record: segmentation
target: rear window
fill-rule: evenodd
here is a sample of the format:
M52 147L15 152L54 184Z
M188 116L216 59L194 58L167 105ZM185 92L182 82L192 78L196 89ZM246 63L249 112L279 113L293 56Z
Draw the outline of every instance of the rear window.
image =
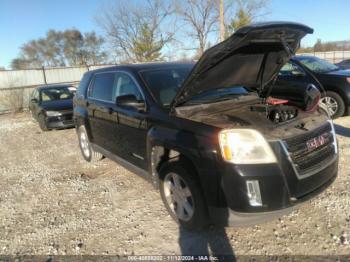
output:
M95 99L106 101L112 101L113 92L114 78L114 73L103 73L99 74L96 74L93 83L92 88L90 91L90 96Z

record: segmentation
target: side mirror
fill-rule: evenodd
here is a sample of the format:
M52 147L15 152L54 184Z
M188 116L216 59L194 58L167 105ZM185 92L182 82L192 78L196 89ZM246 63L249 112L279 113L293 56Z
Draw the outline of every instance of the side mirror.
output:
M139 101L136 97L135 95L129 94L131 95L126 95L118 96L116 99L116 105L120 107L127 107L137 109L138 111L142 111L145 110L145 102L143 101Z
M38 103L38 100L36 98L32 98L30 101L32 102L30 103Z

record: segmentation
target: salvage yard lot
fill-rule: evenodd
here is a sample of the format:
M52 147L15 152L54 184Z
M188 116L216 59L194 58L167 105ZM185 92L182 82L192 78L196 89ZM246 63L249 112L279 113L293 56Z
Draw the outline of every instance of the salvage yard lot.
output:
M182 230L173 222L163 206L159 194L149 183L107 159L94 164L86 163L80 154L77 138L74 129L41 132L37 124L32 121L27 113L0 116L0 254L86 254L139 255L204 254L208 244L215 254L256 255L267 254L271 255L294 254L313 255L342 254L350 254L350 116L336 120L340 151L339 174L337 179L330 188L289 215L257 226L242 228L211 229L205 232L189 232Z

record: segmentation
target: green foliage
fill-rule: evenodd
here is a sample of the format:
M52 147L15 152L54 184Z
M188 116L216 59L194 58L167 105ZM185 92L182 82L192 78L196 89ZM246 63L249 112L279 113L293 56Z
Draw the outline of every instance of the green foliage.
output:
M22 69L26 69L30 67L29 63L24 59L22 58L16 58L11 61L11 68L14 69L20 70Z
M160 60L161 56L161 50L164 45L164 42L162 37L158 40L154 40L153 37L151 28L146 24L142 24L140 32L138 38L134 39L132 49L131 49L135 56L138 62L148 62L158 60Z
M68 29L70 30L61 31L49 30L45 36L47 37L29 41L21 47L21 52L18 58L13 59L10 66L14 69L36 68L44 66L48 66L52 67L57 66L66 66L92 64L103 63L106 57L106 53L101 49L104 43L104 39L98 36L93 32L83 34L79 31L75 29Z
M233 17L229 24L227 25L226 30L226 37L227 37L235 31L241 27L245 26L252 23L257 20L258 17L263 15L263 10L265 10L269 0L236 0L237 4L237 9L233 16Z
M229 25L228 27L230 31L234 31L243 26L245 26L251 23L252 23L252 16L245 10L241 7L240 7L236 14L236 17L231 20L233 21Z

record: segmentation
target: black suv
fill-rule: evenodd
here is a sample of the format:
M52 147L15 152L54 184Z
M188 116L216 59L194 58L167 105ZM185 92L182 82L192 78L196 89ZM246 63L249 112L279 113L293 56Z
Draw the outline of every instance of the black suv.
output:
M338 169L338 149L333 124L324 111L318 107L320 94L316 87L309 85L305 90L304 104L296 105L286 99L277 99L269 96L271 85L283 65L288 62L305 34L312 33L312 29L301 24L282 22L249 25L240 29L225 41L209 49L196 64L186 63L162 63L123 65L87 72L82 79L74 101L74 119L83 156L87 161L99 160L107 157L145 177L159 190L163 201L171 216L183 226L189 228L201 227L213 222L223 225L250 225L279 216L322 191L335 180Z

